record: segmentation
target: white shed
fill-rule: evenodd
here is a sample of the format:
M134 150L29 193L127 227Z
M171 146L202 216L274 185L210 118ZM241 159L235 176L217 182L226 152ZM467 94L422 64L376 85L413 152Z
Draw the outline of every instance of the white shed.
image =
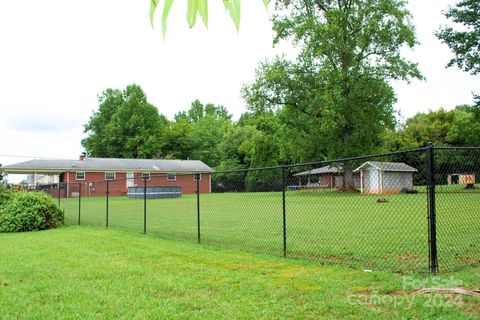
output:
M418 170L403 163L389 162L384 162L368 161L353 171L360 172L360 188L362 193L380 194L399 193L405 189L409 190L413 189L413 174L419 171Z

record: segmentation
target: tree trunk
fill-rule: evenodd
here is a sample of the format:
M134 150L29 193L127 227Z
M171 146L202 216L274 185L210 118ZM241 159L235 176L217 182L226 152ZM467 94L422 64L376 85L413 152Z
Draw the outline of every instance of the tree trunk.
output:
M343 180L343 184L341 188L340 187L340 191L345 192L357 191L356 190L354 183L354 179L353 170L352 168L345 167L344 169Z

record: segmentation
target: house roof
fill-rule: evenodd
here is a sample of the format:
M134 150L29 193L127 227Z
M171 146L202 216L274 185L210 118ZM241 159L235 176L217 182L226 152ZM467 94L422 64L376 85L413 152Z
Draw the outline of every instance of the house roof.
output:
M418 170L404 163L392 162L385 162L369 161L367 162L366 162L356 169L353 171L358 171L363 168L370 166L375 168L379 170L393 172L418 172Z
M3 171L10 173L17 173L38 172L36 173L49 172L82 171L137 171L160 172L213 172L214 170L199 160L159 160L137 159L101 158L87 158L83 160L53 160L37 159L16 164L8 165L0 168Z
M327 166L310 170L301 172L296 174L293 175L295 176L300 176L317 175L324 174L339 173L343 173L343 169L344 168L331 166Z

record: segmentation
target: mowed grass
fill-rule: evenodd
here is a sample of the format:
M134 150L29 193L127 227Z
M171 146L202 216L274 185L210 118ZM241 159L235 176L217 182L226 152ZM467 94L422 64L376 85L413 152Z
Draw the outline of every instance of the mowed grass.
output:
M378 195L345 194L333 191L293 191L286 194L287 256L314 259L327 263L348 265L364 269L428 272L428 226L426 193L386 195L386 203L377 203ZM282 194L277 192L264 193L240 193L204 194L200 195L201 237L202 243L282 256L283 252ZM440 271L454 270L465 265L478 263L480 258L480 193L478 189L470 192L437 193L437 235ZM182 239L193 242L197 242L197 208L196 195L186 195L176 199L147 199L147 233L169 239ZM123 197L109 197L109 226L115 228L143 232L144 206L143 199L130 199ZM106 198L81 198L81 224L106 226ZM61 199L61 205L65 209L67 223L76 225L78 218L78 199Z
M53 230L12 234L0 234L0 318L5 319L251 319L428 319L473 319L480 316L480 299L476 297L449 298L448 296L414 295L413 288L402 286L402 277L397 274L375 271L370 273L341 267L323 266L316 263L223 249L179 241L166 240L134 233L83 226L71 226ZM459 273L441 275L441 281L454 279L467 288L478 288L480 284L480 267L470 267ZM416 280L430 282L432 277L416 275Z

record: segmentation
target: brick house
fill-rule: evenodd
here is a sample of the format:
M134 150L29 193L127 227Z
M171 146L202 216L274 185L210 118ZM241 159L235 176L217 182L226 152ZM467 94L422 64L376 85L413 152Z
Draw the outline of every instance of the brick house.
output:
M159 160L137 159L95 158L87 158L83 153L78 160L50 160L38 159L2 167L3 172L10 174L57 175L62 188L51 188L51 196L58 196L58 191L62 197L77 197L81 191L81 196L105 196L108 187L110 196L123 196L127 195L128 188L138 186L143 187L146 181L148 187L159 186L177 186L181 188L182 195L196 193L197 181L197 173L199 178L199 193L211 193L211 174L214 170L199 160Z

